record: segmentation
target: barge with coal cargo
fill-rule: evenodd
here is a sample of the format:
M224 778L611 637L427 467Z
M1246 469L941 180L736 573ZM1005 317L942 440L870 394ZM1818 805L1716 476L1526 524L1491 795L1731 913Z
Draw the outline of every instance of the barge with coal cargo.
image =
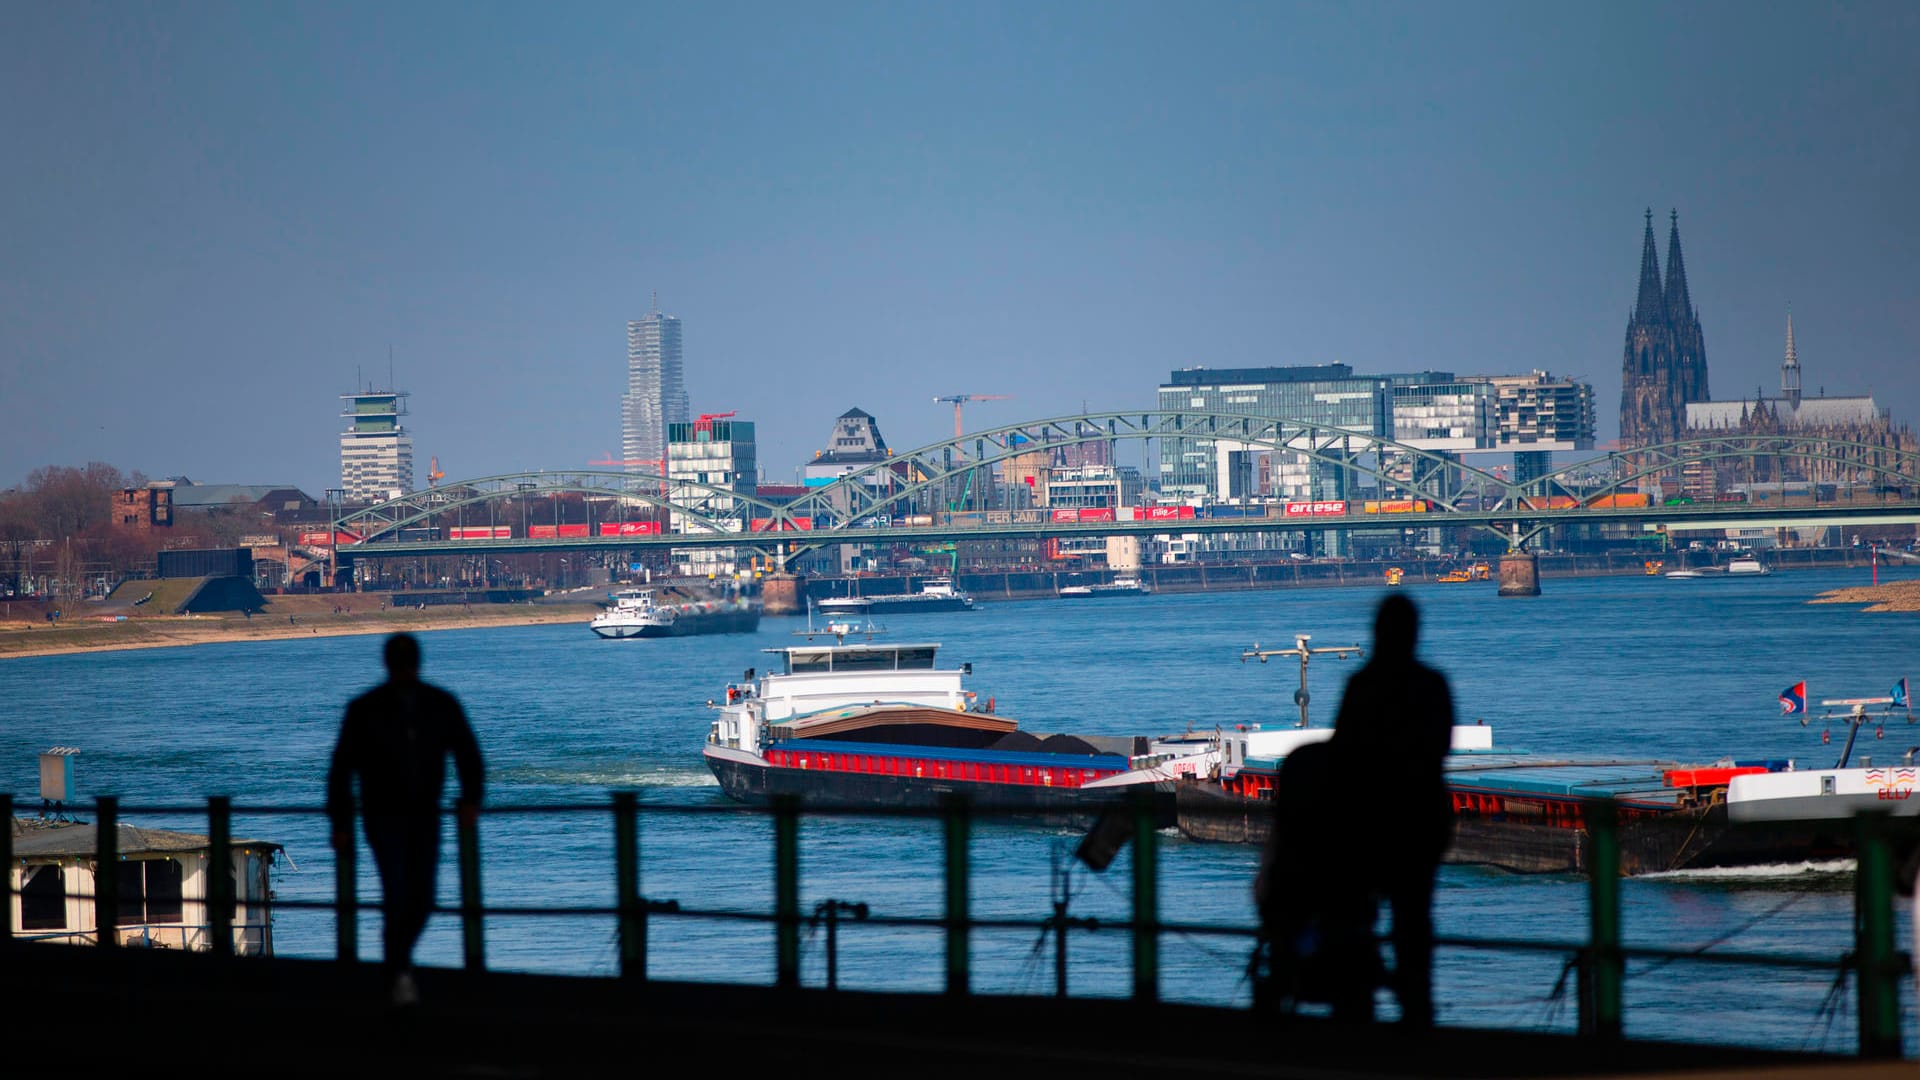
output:
M702 753L726 796L755 804L779 796L797 796L813 807L934 807L957 795L977 805L1052 816L1077 816L1141 791L1152 792L1165 824L1172 825L1172 781L1198 767L1205 745L1188 740L1029 733L963 684L972 667L941 668L936 643L847 643L848 628L840 626L833 645L815 643L772 649L775 667L728 686Z

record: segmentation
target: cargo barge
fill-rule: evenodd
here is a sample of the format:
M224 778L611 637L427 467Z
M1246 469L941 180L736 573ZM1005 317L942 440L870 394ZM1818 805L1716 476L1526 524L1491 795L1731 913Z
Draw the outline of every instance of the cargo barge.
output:
M673 637L725 633L750 633L758 629L762 606L756 601L740 597L678 603L656 603L653 589L630 589L612 595L612 606L593 617L588 626L597 636L606 639Z
M834 627L837 642L771 649L776 667L728 686L702 754L727 797L756 804L777 796L796 795L815 807L935 807L951 796L964 796L977 805L1068 817L1142 790L1154 792L1165 824L1172 825L1172 780L1197 767L1207 744L1188 740L1029 733L963 684L972 667L940 668L935 643L846 643L847 626Z
M1896 764L1846 766L1846 756L1832 769L1805 768L1785 759L1734 761L1698 766L1658 760L1556 758L1492 749L1490 728L1458 728L1446 771L1454 814L1454 840L1445 860L1521 873L1585 873L1593 862L1588 813L1595 800L1610 801L1617 815L1621 872L1626 875L1851 859L1856 813L1875 809L1908 819L1920 814L1920 802L1912 799L1920 774L1909 753ZM1242 734L1238 744L1243 765L1179 784L1175 796L1178 827L1189 839L1264 844L1272 828L1272 792L1284 754L1265 757L1256 731ZM1278 735L1330 737L1330 729L1291 730ZM1487 735L1463 746L1464 733L1477 730ZM1235 755L1236 741L1229 736L1223 758ZM1249 743L1257 756L1245 757Z
M940 612L974 609L974 600L970 595L956 588L951 578L936 578L925 581L918 592L829 598L816 601L815 605L823 614L841 616L866 614Z

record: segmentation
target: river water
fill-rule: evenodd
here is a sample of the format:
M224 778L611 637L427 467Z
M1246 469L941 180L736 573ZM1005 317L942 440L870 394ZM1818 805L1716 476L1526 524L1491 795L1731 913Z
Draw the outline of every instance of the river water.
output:
M1862 571L1811 571L1715 581L1634 577L1547 581L1541 598L1498 600L1489 584L1407 586L1423 611L1422 655L1451 676L1460 716L1493 724L1499 744L1543 751L1710 761L1729 754L1829 763L1837 748L1778 712L1777 691L1804 677L1811 698L1878 694L1920 666L1920 617L1804 603L1815 593L1864 579ZM480 629L424 634L425 675L463 697L488 760L492 804L580 803L577 816L491 816L483 823L486 901L500 905L612 904L610 790L639 789L646 804L727 808L699 756L712 698L800 625L772 617L753 635L607 643L578 625ZM0 790L36 791L35 753L56 744L77 746L80 790L144 804L181 804L224 793L244 805L318 805L328 753L345 700L380 678L378 636L228 644L0 661ZM1029 730L1129 735L1291 720L1296 665L1240 663L1240 650L1310 632L1316 644L1365 643L1380 587L1360 587L984 604L974 612L892 617L890 639L941 641L947 664L973 663L972 686ZM1851 875L1837 866L1631 879L1622 888L1627 943L1837 957L1851 945ZM1853 1044L1851 992L1826 1012L1831 975L1635 961L1627 982L1627 1030L1631 1035L1843 1050ZM802 827L803 911L828 898L868 904L876 915L939 917L942 907L940 831L930 820L811 820ZM643 820L643 892L693 909L771 911L771 828L752 815L661 814ZM1565 1031L1575 1023L1572 992L1553 998L1561 957L1442 950L1436 975L1442 1022ZM1441 933L1576 941L1586 933L1584 881L1444 868L1435 912ZM1039 919L1049 915L1052 870L1078 838L1068 829L983 823L973 843L975 917ZM650 970L656 977L770 983L774 964L771 926L730 920L658 917L652 925ZM1162 836L1161 918L1194 924L1250 924L1254 849L1187 842ZM611 975L617 962L609 917L497 918L488 921L490 967ZM845 987L938 990L944 978L939 930L843 924L838 968ZM1163 994L1171 1000L1245 1002L1244 941L1172 933L1162 945ZM293 862L275 872L280 897L324 901L333 895L332 859L319 818L240 816L235 833L283 842ZM977 933L973 985L984 992L1051 993L1051 953L1029 929ZM1119 932L1075 934L1069 968L1074 993L1122 995L1130 991L1128 940ZM1105 874L1072 873L1072 913L1122 923L1129 917L1127 855ZM280 955L331 955L332 915L281 908L274 941ZM1321 659L1312 669L1315 720L1331 718L1350 664ZM420 946L423 963L459 964L458 923L438 916ZM1920 742L1920 729L1901 724L1862 748L1883 761ZM824 931L805 937L805 981L824 981ZM1354 798L1391 796L1392 777L1353 777ZM361 930L368 957L377 956L377 914ZM204 829L192 820L133 817L135 823ZM456 902L451 864L442 874L443 903Z

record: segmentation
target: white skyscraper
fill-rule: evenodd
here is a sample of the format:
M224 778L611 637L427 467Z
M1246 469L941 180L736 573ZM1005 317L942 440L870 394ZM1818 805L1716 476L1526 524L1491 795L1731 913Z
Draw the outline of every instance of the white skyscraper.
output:
M683 374L680 318L659 313L656 297L653 310L646 318L628 323L628 368L627 391L622 400L622 455L629 471L644 471L664 475L668 424L691 422L690 407Z
M414 481L412 442L398 418L406 414L404 391L370 390L340 396L347 404L342 416L351 422L341 437L341 484L344 499L352 503L384 501L412 492Z

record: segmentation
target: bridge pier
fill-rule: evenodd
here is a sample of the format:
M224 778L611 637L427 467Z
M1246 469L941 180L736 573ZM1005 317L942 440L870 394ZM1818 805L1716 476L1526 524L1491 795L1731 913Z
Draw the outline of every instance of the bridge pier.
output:
M1514 551L1501 557L1498 570L1498 595L1502 597L1519 596L1538 596L1541 592L1538 577L1537 557L1530 552Z
M805 577L784 572L767 573L762 579L761 594L764 615L799 614L805 612Z

